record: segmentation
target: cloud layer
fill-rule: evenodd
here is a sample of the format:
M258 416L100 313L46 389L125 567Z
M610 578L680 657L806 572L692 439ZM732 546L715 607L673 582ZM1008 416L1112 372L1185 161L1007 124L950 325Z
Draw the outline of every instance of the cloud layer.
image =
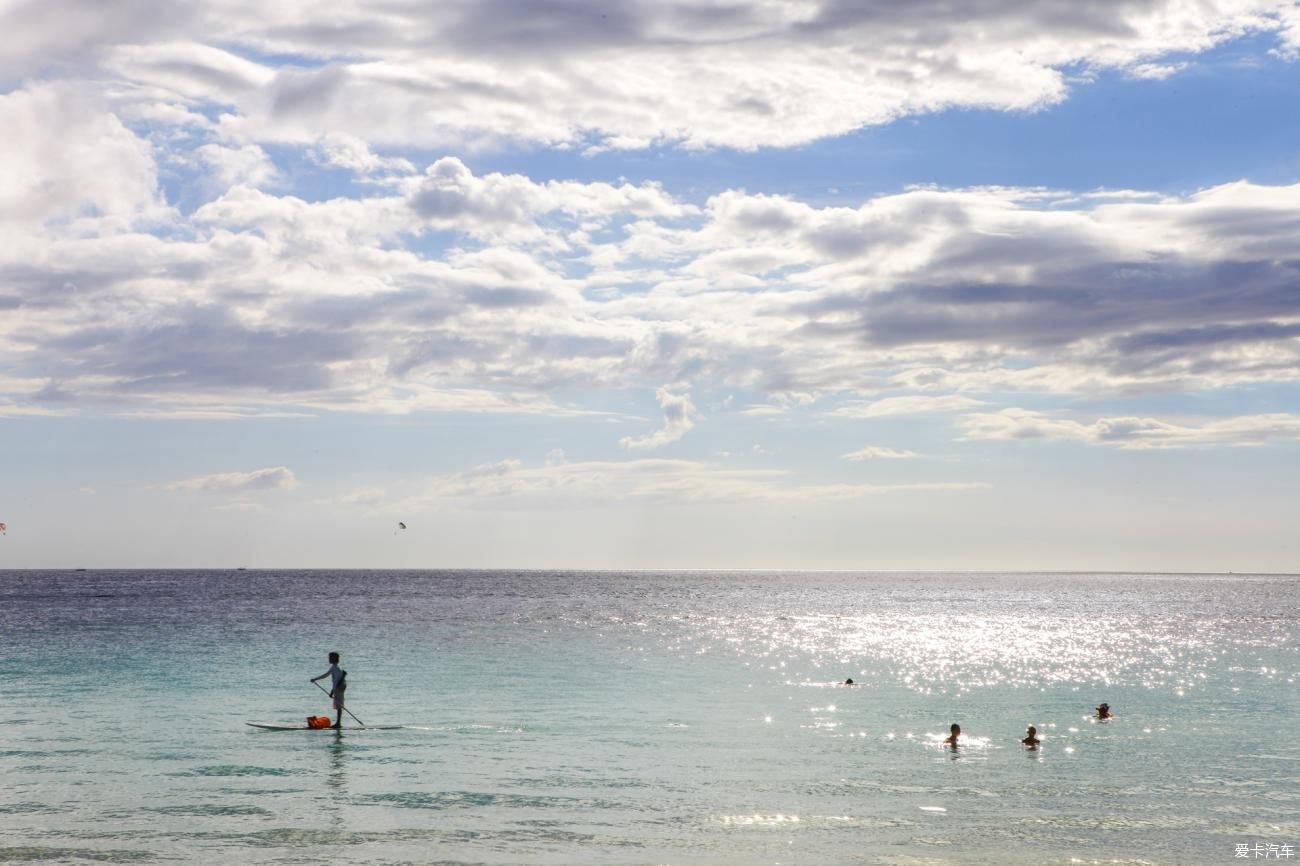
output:
M660 142L729 147L791 146L904 116L955 107L1029 110L1065 99L1071 81L1111 67L1145 78L1168 77L1188 63L1168 56L1194 54L1247 32L1274 33L1280 52L1295 51L1299 16L1290 0L1129 0L1074 4L1045 0L956 4L938 1L863 3L834 0L758 0L743 4L712 0L627 0L618 4L589 0L521 4L497 0L331 4L327 18L304 0L267 5L238 0L183 4L146 0L115 4L111 12L88 0L21 0L0 11L0 29L17 37L0 62L0 81L63 75L102 82L121 104L142 115L191 112L240 142L317 142L324 132L349 134L378 145L456 146L503 139L595 148L637 148Z
M781 147L955 105L1020 110L1052 103L1105 68L1148 79L1173 76L1211 46L1253 32L1293 55L1300 23L1294 2L1143 0L1096 4L1016 3L672 2L510 4L487 2L335 4L326 23L306 4L128 2L109 13L84 0L8 3L0 24L17 35L0 71L0 417L90 412L201 418L341 412L478 412L576 415L594 411L581 395L654 390L664 415L660 428L610 435L629 450L656 450L689 435L710 392L739 392L740 406L716 410L772 418L811 407L827 423L884 424L907 415L955 416L968 439L1044 436L1105 443L1118 434L1082 422L1004 413L1032 402L1295 384L1300 368L1300 187L1236 182L1173 197L1137 191L917 187L840 207L735 189L690 201L653 182L586 182L477 171L455 153L506 140L570 148ZM1125 442L1216 441L1212 418L1180 435L1182 420L1140 417ZM347 194L323 195L301 176L323 176Z
M6 414L98 409L200 416L322 411L479 411L559 414L576 412L554 400L558 392L657 387L665 421L661 431L623 439L628 448L654 448L682 437L695 423L690 387L735 388L768 400L744 412L772 414L820 400L827 417L849 420L980 409L1008 391L1072 397L1202 390L1300 379L1300 187L1232 183L1176 198L1135 193L1077 194L1037 189L918 189L869 199L857 207L822 207L784 197L727 191L694 206L655 186L534 180L523 175L475 174L458 158L439 158L424 171L396 173L370 196L311 201L239 183L186 216L161 204L149 148L105 114L91 114L66 128L21 123L7 168L17 177L44 158L71 168L46 205L8 207L0 256L0 360L9 373L0 383ZM56 87L3 96L0 110L76 116L79 97ZM78 137L106 134L113 161L81 160ZM7 187L15 202L29 195L20 183Z

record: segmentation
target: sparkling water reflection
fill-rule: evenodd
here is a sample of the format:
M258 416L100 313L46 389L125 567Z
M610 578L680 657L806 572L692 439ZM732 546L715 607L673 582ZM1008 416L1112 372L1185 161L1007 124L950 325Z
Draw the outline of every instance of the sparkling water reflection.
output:
M1300 752L1284 729L1297 715L1297 578L1277 576L466 572L9 572L0 581L0 773L0 860L287 863L525 863L568 864L1225 862L1240 842L1300 845ZM257 732L244 720L293 721L326 708L307 678L321 673L328 649L343 651L353 711L370 723L407 723L403 731ZM1116 708L1116 720L1098 723L1091 710L1102 699ZM941 744L953 721L966 735L956 751ZM1044 741L1033 751L1018 743L1032 723Z

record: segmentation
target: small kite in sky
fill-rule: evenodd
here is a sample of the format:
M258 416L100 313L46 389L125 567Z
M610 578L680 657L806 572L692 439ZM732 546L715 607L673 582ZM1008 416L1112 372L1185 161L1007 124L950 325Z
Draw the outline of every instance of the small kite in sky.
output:
M7 525L4 523L0 523L0 534L6 534L7 529Z
M405 530L407 527L405 523L400 521L399 520L398 525L398 526L401 530ZM3 525L1 524L0 524L1 527Z

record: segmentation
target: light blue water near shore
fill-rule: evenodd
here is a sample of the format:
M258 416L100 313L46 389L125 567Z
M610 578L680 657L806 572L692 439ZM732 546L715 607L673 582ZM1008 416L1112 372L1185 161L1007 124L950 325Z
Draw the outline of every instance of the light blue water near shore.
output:
M170 572L0 572L0 862L592 864L874 864L1072 863L1211 864L1237 862L1237 845L1291 846L1300 860L1300 748L1292 729L1300 713L1300 578L1292 576L519 572ZM260 732L244 721L294 722L329 707L308 678L324 672L329 649L343 651L352 709L369 724L411 724L400 731ZM936 743L955 720L972 741L954 754ZM1030 722L1045 736L1037 753L1017 744ZM1102 699L1118 714L1105 724L1088 717Z

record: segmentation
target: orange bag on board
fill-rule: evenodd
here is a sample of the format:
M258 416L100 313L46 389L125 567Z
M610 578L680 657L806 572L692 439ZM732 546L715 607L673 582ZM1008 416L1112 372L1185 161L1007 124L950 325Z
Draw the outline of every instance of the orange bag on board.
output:
M312 729L319 729L331 727L332 723L329 717L325 716L309 716L307 719L307 726Z

